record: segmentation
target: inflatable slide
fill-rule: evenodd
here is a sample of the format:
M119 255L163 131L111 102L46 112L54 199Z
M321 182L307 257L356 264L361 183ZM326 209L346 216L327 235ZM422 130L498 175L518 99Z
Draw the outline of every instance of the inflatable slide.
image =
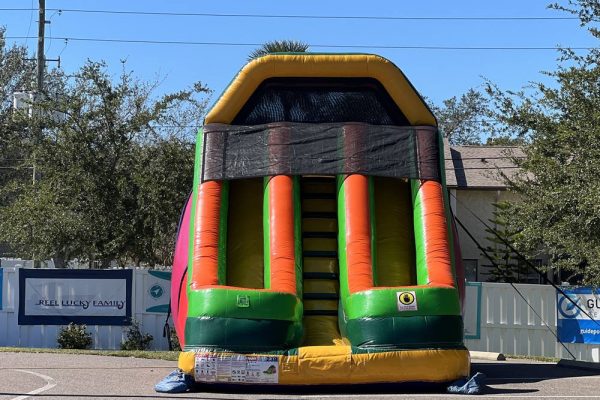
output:
M468 376L470 360L464 345L461 309L461 268L444 180L443 146L434 116L402 72L389 61L376 55L284 53L265 56L249 62L238 74L207 115L197 139L193 193L183 215L173 270L172 307L176 329L182 348L178 365L187 382L233 384L300 385L416 382L448 382Z

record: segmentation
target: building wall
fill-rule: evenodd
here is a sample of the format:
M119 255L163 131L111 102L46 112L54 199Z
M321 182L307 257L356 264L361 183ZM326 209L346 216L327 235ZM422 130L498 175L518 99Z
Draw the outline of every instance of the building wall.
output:
M455 215L475 238L483 248L492 247L496 244L487 239L492 235L486 231L486 227L476 218L478 217L496 230L497 226L492 223L495 209L494 204L503 201L518 201L517 197L514 193L504 190L464 189L450 189L450 197L451 205ZM461 227L457 226L462 255L467 271L476 261L477 269L477 276L467 274L467 280L484 282L490 279L490 273L494 268ZM537 274L532 270L529 277L530 282L538 279Z

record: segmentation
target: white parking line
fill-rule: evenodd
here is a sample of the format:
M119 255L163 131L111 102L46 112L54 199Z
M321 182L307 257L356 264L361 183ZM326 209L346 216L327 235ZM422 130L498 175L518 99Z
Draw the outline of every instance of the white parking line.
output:
M42 387L29 392L24 395L18 396L10 400L24 400L34 395L41 393L50 389L57 385L56 381L51 377L39 373L26 370L14 370L16 371L34 375L43 379L46 381L46 385Z
M363 397L368 398L393 398L397 399L408 398L435 398L464 399L465 395L438 393L424 393L420 394L364 394L354 395L354 398L359 398ZM531 398L538 399L542 398L557 399L575 399L579 398L586 399L600 399L600 395L541 395L533 393L531 395L515 394L486 394L480 397L483 398L493 397L498 398ZM300 396L299 399L312 399L316 398L329 399L344 398L349 395L316 395L314 396Z
M496 381L511 381L515 380L522 381L543 381L547 380L566 379L598 379L598 375L586 375L582 376L576 376L558 377L554 376L546 377L492 377L494 378L487 377L485 382Z

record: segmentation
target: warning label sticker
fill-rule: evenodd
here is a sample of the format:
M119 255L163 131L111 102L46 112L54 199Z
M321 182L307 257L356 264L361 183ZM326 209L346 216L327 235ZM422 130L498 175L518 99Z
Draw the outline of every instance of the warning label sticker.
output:
M204 382L216 382L217 378L217 359L216 355L208 353L210 354L198 354L195 359L195 376L197 381L200 380Z
M278 358L275 356L249 356L236 354L197 353L195 359L195 381L200 382L231 383L275 384L278 384Z
M398 311L414 311L418 310L417 299L415 291L404 291L396 293Z

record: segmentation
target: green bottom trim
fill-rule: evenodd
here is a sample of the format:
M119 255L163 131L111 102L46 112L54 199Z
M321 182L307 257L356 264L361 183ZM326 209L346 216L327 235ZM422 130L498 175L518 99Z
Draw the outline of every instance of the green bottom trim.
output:
M345 325L342 330L346 335L353 346L364 348L374 347L381 348L400 348L404 349L435 348L446 349L463 347L463 322L461 316L452 316L442 315L440 316L421 316L353 319L345 321Z
M303 309L301 300L294 294L239 288L220 288L193 290L188 291L188 316L192 317L249 319L260 320L276 320L301 321Z
M184 351L196 350L202 348L217 348L232 351L242 351L246 352L283 350L298 347L301 342L303 333L301 324L297 322L278 320L262 320L227 318L187 317L185 331L185 343Z
M398 317L403 318L411 316L446 315L457 316L461 315L458 291L455 287L408 287L382 288L373 288L368 290L357 292L343 298L343 305L348 319L354 319L388 317ZM399 296L407 292L414 294L414 309L398 311Z

